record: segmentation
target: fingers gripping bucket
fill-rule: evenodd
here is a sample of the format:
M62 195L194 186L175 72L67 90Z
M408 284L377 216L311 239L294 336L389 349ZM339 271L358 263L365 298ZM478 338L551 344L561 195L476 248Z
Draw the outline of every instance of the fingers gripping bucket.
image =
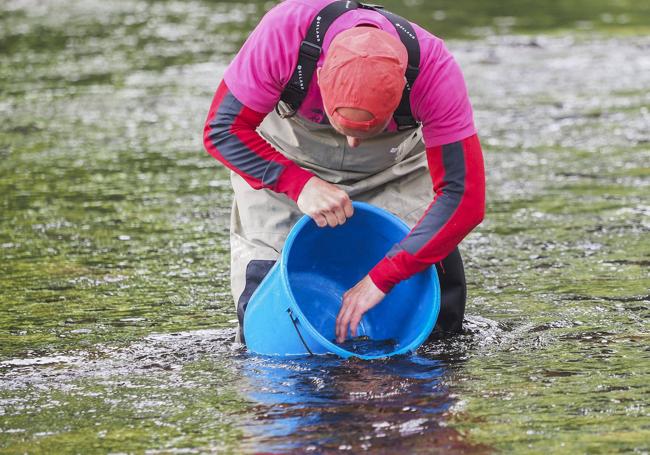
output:
M280 258L251 297L245 313L244 334L248 350L259 354L286 356L333 353L345 358L352 356L369 359L413 352L426 340L434 326L440 309L440 289L435 267L430 267L409 279L398 284L382 301L363 316L358 329L358 336L366 336L373 340L391 340L390 348L384 352L367 354L357 352L335 343L335 322L344 293L362 279L393 245L403 239L409 232L408 226L397 217L382 209L364 203L354 202L355 213L346 223L335 228L320 228L307 216L300 219L289 233Z

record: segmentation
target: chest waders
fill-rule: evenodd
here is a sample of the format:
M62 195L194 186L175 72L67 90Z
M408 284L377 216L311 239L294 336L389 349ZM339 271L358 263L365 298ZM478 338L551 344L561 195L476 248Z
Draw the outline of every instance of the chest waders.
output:
M280 152L300 166L312 172L320 178L344 189L352 199L370 203L388 210L401 218L411 227L415 225L433 199L432 184L421 131L410 112L409 93L418 71L419 49L415 33L407 21L376 6L367 6L353 1L341 0L330 4L317 14L301 47L296 71L283 92L279 106L265 118L258 132ZM356 8L372 9L390 20L399 32L403 44L407 39L416 42L408 44L409 58L406 87L400 104L393 117L398 127L398 132L386 132L362 141L358 147L350 148L345 137L337 133L331 126L312 122L295 114L306 95L312 77L321 51L320 44L327 28L341 14ZM236 305L239 324L237 341L244 342L242 328L246 307L251 296L278 258L290 229L302 215L295 202L284 195L266 189L255 190L237 174L231 171L231 181L234 192L230 226L231 266L231 291ZM441 285L441 309L433 335L443 332L457 332L461 329L466 299L466 286L463 265L459 250L455 249L448 257L436 265ZM298 66L302 66L301 80L298 76ZM409 26L401 28L395 24Z

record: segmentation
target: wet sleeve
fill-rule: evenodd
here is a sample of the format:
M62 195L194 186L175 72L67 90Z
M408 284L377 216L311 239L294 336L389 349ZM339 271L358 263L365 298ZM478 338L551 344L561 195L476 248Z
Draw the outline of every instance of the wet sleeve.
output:
M215 94L204 128L204 145L208 153L242 177L255 189L266 188L286 195L296 201L306 182L314 175L284 156L272 147L256 130L267 114L256 111L246 106L233 95L223 80Z
M378 288L387 293L398 283L442 260L460 243L463 238L483 220L485 207L485 178L482 152L478 136L475 134L460 141L440 146L428 147L426 151L434 189L434 199L416 225L404 239L393 247L384 258L368 274Z

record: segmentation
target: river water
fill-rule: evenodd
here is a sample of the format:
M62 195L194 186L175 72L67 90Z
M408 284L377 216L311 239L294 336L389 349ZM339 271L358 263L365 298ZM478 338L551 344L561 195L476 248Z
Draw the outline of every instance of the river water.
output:
M227 172L202 150L201 129L211 98L227 63L270 3L108 0L6 0L0 8L0 453L327 453L338 451L381 453L648 453L650 449L650 9L647 2L570 0L561 2L445 0L433 7L421 0L389 1L384 4L444 37L465 71L486 156L488 191L487 220L463 242L470 294L465 334L450 340L428 343L413 356L369 362L331 358L282 360L252 356L232 344L235 316L228 289L228 219L230 196Z

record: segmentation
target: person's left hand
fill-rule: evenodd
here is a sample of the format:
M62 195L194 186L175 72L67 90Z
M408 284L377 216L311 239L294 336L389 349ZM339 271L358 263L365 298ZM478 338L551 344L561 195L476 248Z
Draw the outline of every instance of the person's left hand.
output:
M344 342L350 329L353 338L356 336L359 323L363 315L370 309L379 303L384 298L386 294L376 287L376 286L367 274L362 280L344 294L341 307L336 320L336 339L338 343Z

